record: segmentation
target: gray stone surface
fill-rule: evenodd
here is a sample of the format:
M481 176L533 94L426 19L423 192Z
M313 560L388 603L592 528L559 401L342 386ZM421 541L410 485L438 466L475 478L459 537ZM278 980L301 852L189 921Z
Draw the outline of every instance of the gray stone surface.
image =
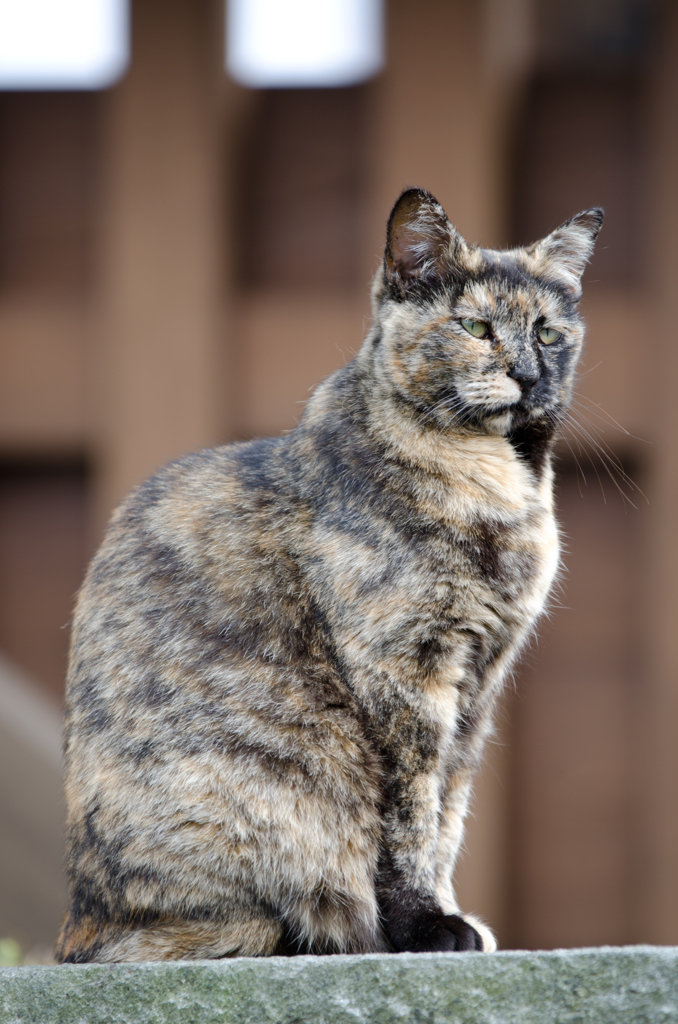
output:
M182 1021L197 1024L389 1024L406 1021L427 1024L651 1024L678 1021L678 948L646 946L530 953L389 955L242 959L214 962L7 968L0 971L0 1021L4 1024L52 1024L174 1024Z

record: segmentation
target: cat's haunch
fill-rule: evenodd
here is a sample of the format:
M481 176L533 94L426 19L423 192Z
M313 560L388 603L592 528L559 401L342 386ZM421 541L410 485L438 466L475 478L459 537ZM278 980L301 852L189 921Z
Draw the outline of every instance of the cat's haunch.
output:
M80 593L74 618L68 680L65 742L70 901L57 946L57 960L76 963L307 953L494 949L491 932L457 908L451 880L472 784L503 679L545 605L559 561L558 533L552 507L551 446L569 403L584 330L577 311L581 275L602 221L602 210L586 210L534 245L502 252L465 243L430 193L413 188L401 195L389 219L384 263L374 282L372 327L357 357L318 386L298 427L288 436L222 447L175 461L132 493L114 515Z

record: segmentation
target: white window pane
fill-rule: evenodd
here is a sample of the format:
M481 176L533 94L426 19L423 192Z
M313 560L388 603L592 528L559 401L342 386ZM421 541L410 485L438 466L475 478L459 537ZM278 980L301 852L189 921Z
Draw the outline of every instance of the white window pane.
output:
M118 79L126 69L129 57L129 21L128 0L0 0L0 89L94 89L108 86Z
M232 76L243 84L255 87L345 86L370 78L381 68L383 61L383 16L381 0L227 0L227 67Z

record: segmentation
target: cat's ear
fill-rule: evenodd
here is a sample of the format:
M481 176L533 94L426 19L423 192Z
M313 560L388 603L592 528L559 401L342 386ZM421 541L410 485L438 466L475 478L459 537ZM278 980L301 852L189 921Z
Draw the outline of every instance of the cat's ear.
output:
M604 213L602 208L596 207L580 212L532 247L531 251L540 271L555 274L563 279L575 292L580 293L580 280L586 265L592 253L595 241L603 223Z
M387 240L384 263L387 280L403 295L415 284L419 282L434 284L450 271L450 256L461 239L450 223L443 209L431 194L422 189L411 188L403 192L395 204L389 218L387 229Z

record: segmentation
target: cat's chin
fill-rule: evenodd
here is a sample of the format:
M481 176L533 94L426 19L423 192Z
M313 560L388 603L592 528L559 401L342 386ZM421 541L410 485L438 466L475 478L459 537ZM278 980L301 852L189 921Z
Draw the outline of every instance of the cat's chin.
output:
M503 412L492 415L485 418L483 425L488 433L499 436L506 436L512 431L514 417L512 411L503 411Z
M483 427L490 434L501 436L507 436L518 430L523 430L544 420L547 412L541 406L527 409L520 405L509 408L505 408L489 414L484 418Z

